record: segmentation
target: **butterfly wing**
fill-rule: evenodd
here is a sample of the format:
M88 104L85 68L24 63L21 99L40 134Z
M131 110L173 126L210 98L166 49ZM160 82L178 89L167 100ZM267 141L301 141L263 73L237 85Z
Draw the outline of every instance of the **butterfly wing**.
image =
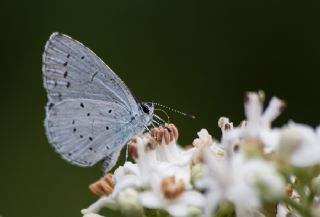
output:
M109 155L105 156L104 161L101 167L102 171L105 173L111 170L117 162L118 159L121 151L121 149L117 149L119 150L116 150L110 153Z
M47 116L45 122L46 129L49 140L59 154L66 160L79 166L91 166L106 156L111 156L118 157L113 153L118 153L125 143L129 140L132 135L132 127L130 123L131 116L125 108L117 103L105 102L99 100L85 99L67 99L47 107Z
M65 99L75 99L82 98L99 100L118 103L123 105L130 111L137 111L138 107L136 102L130 91L119 77L98 57L88 48L81 43L68 36L58 33L53 33L45 46L45 50L43 56L43 69L44 85L47 91L49 100L51 103L55 103Z

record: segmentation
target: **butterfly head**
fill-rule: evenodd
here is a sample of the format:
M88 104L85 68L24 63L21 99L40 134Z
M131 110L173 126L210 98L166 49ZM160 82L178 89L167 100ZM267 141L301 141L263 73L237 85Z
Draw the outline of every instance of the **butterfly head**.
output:
M143 102L139 104L140 109L147 124L149 125L151 122L153 118L154 112L154 103L150 102Z

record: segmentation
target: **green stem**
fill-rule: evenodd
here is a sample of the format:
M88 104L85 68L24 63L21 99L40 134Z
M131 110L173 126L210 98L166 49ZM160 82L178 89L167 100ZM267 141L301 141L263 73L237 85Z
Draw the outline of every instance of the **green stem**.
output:
M283 200L284 202L290 206L300 214L305 217L312 217L308 210L303 207L303 206L295 201L287 197L286 196Z
M166 212L158 210L157 213L157 217L170 217L170 215Z

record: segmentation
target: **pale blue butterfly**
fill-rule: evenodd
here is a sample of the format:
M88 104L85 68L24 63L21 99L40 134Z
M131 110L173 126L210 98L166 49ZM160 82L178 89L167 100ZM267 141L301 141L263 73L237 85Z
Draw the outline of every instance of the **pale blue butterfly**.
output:
M116 162L123 146L129 141L131 137L144 131L152 122L154 115L154 103L138 103L124 83L106 64L89 49L79 42L68 36L58 33L53 33L50 37L46 44L43 56L43 72L44 86L48 94L48 103L46 107L46 113L45 126L49 141L55 149L64 159L73 164L84 167L91 166L105 158L104 166L106 171L110 170Z

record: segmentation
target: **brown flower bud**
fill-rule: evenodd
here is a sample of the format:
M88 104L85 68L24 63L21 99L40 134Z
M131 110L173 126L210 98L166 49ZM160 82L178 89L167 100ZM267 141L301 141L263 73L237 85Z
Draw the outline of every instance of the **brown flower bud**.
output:
M156 127L158 128L153 128L151 131L151 136L159 143L161 143L163 141L166 143L164 144L168 144L173 141L178 139L178 131L174 124L167 124L167 122L164 126Z
M151 136L149 143L148 141L147 147L146 145L147 150L152 150L156 149L157 145L157 141L152 137Z
M92 193L96 194L98 196L109 195L111 194L113 190L113 186L112 175L111 173L108 173L100 179L94 183L90 185L89 184L89 189L90 189Z
M136 138L133 138L129 144L128 147L128 153L135 159L137 159L139 157L138 154L137 146L136 141L137 143Z

